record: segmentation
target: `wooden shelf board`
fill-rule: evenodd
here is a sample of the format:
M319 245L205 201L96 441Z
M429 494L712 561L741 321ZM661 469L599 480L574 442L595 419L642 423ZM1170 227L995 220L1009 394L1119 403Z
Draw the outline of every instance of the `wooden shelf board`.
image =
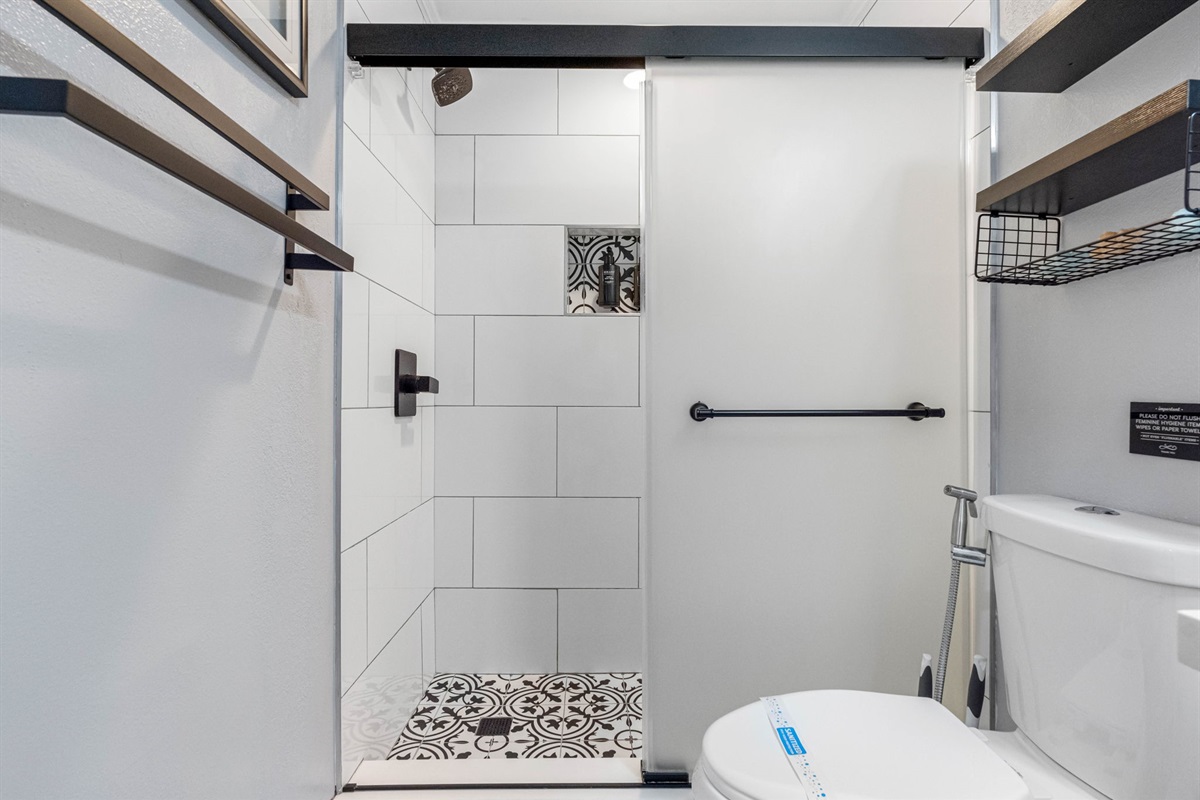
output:
M1193 0L1060 0L979 69L976 85L977 91L1001 91L1054 93L1061 92L1197 1Z
M1190 112L1200 110L1200 80L1189 80L1178 85L1138 107L978 193L976 210L1062 216L1184 168L1188 117Z

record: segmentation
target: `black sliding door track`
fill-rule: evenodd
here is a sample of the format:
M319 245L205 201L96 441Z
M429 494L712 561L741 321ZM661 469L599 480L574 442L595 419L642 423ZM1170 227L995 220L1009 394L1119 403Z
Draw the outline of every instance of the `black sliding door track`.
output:
M366 67L427 67L578 68L640 69L650 57L753 58L963 58L967 67L984 57L982 28L778 26L537 25L425 24L387 24L353 23L347 25L347 55Z

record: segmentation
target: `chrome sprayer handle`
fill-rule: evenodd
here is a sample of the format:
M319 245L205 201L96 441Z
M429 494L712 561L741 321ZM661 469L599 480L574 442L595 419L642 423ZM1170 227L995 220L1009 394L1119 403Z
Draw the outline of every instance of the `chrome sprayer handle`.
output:
M956 499L956 503L952 520L951 542L952 548L962 548L966 546L966 537L968 521L967 516L978 517L975 501L979 497L975 491L961 487L948 485L943 488L945 494Z

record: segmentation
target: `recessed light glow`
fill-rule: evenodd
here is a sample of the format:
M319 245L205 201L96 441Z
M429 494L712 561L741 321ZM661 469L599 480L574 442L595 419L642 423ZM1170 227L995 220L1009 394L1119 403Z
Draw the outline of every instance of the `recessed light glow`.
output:
M624 85L630 89L638 89L645 80L645 70L635 70L628 73L623 79Z

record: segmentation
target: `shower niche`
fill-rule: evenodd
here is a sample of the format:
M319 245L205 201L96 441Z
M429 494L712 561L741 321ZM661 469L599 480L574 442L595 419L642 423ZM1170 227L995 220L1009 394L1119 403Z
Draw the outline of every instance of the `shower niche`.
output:
M641 257L641 233L639 228L598 228L568 227L567 231L566 252L566 283L565 314L640 313Z

